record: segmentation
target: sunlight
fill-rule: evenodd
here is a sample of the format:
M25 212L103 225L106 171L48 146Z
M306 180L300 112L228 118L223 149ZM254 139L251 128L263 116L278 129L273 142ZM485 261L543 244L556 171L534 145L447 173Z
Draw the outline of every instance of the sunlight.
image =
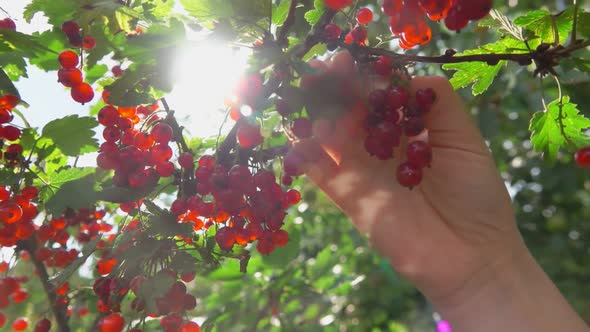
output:
M205 137L216 135L225 118L224 105L224 100L232 91L246 67L247 58L250 53L249 49L238 49L223 45L209 42L200 42L194 46L186 49L176 60L174 76L176 80L174 89L168 98L171 107L175 109L179 119L192 136Z

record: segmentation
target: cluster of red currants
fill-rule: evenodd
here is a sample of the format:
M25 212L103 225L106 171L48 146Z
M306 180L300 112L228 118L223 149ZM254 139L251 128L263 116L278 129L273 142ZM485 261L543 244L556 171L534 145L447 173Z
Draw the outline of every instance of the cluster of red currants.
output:
M83 35L80 26L76 22L72 21L67 21L62 24L61 30L67 37L69 42L72 47L77 48L81 47L87 50L94 49L96 45L96 41L92 36L88 35Z
M112 180L115 186L139 189L147 188L156 184L160 177L169 177L174 174L175 166L171 161L173 151L169 144L173 137L173 128L164 122L158 121L158 117L152 114L159 108L157 104L145 106L117 107L110 104L100 109L98 113L98 120L105 128L102 135L105 141L100 148L100 152L97 158L97 165L101 168L107 170L115 170L115 174ZM147 131L140 131L134 128L141 121L148 122L144 125L154 125Z
M12 247L20 240L25 240L30 238L35 232L35 226L32 220L37 216L38 212L36 205L32 201L38 196L38 188L31 186L23 188L20 193L12 192L16 190L10 190L5 186L0 186L0 247Z
M91 101L94 97L94 91L91 85L83 81L83 74L81 70L77 68L79 61L79 56L73 51L67 50L60 53L58 57L58 61L62 67L58 72L58 82L67 87L71 88L71 96L73 100L79 103L84 104Z
M480 20L488 14L492 7L492 0L382 0L382 12L389 17L389 24L393 35L399 37L398 42L400 47L406 50L416 46L428 44L432 38L432 31L425 20L425 16L434 21L444 20L445 26L450 30L458 31L462 29L471 21ZM358 11L356 16L358 24L346 35L344 40L348 45L353 43L364 45L368 33L364 26L370 23L373 18L373 12L368 8L363 8ZM328 42L329 49L336 49L330 42L337 41L342 31L336 24L329 24L325 27L323 37ZM324 0L325 5L329 8L336 10L340 10L352 4L353 0Z
M0 309L8 307L12 301L12 303L16 304L24 302L29 296L28 291L20 285L29 281L27 277L6 277L4 278L0 278ZM23 331L27 330L29 323L28 319L24 317L18 317L12 322L11 326L13 331ZM48 332L51 328L51 320L44 318L35 323L34 332ZM0 329L7 323L7 317L0 311ZM0 273L3 272L4 267L5 266L0 266ZM2 265L6 265L5 268L7 268L8 263L2 262Z
M14 115L12 111L18 104L20 101L17 96L9 94L0 96L0 161L3 157L5 166L10 167L17 165L22 161L22 146L19 144L13 144L6 146L6 150L2 153L2 148L6 145L5 141L15 141L21 137L21 130L17 127L10 124L14 120Z
M395 36L399 36L399 44L401 48L408 49L418 45L423 45L429 42L432 37L432 31L424 19L425 15L430 19L434 21L444 20L446 27L451 30L457 31L462 29L467 25L470 20L478 20L486 16L492 8L492 0L383 0L382 7L383 12L390 17L390 27L392 32Z
M432 160L432 150L428 143L424 142L425 125L423 116L429 112L436 99L436 93L431 89L419 89L413 96L403 83L407 81L397 79L401 84L391 84L384 89L376 89L371 92L368 98L368 103L371 110L365 122L365 127L367 134L365 141L365 149L372 155L384 161L393 158L395 148L400 146L402 135L407 136L409 143L406 148L407 161L399 165L397 172L397 179L402 186L410 188L418 185L422 179L422 169L430 164ZM395 76L391 59L386 57L379 57L374 63L374 70L376 74L387 78L391 81Z
M75 67L84 65L80 63L80 57L73 51L67 50L59 53L58 60L62 68L58 72L58 81L66 87L71 88L71 96L74 101L84 104L91 101L94 97L94 91L91 85L84 82L82 70ZM70 21L65 21L62 26L62 30L68 38L72 47L87 49L93 49L96 43L93 37L89 36L82 37L80 27L76 22Z
M223 226L218 228L215 237L216 241L222 250L229 251L235 244L243 246L258 240L256 247L261 254L270 254L276 246L284 246L288 241L288 233L281 229L287 208L298 203L300 199L300 193L293 189L286 191L276 182L275 175L270 171L261 169L252 175L250 168L244 165L235 165L229 169L222 165L216 164L214 156L204 155L199 160L195 175L197 181L196 194L186 200L178 199L172 204L171 211L183 222L193 222L195 230L209 227L215 223Z

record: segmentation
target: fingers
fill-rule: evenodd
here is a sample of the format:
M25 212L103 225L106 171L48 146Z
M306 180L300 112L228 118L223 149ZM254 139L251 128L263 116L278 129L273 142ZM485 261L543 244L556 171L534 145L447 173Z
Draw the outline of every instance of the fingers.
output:
M429 141L433 146L454 147L483 152L487 153L487 148L481 135L478 129L474 123L459 95L455 92L447 79L443 77L430 76L428 77L417 77L411 80L411 89L413 94L420 89L432 88L435 92L437 97L436 101L431 110L425 117L426 128L429 130Z
M313 139L306 139L294 143L292 152L298 155L302 159L301 169L320 189L325 190L328 188L326 186L327 182L338 174L338 166L334 160L327 153L320 144Z

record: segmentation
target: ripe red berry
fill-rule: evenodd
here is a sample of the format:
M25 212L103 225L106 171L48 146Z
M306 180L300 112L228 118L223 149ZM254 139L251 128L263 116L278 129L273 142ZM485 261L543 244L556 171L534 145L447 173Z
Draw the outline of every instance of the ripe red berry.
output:
M325 41L335 41L339 39L342 32L340 27L336 24L332 23L328 23L324 28L322 35Z
M410 99L410 95L409 91L405 88L400 86L395 86L388 90L387 99L387 103L390 108L394 110L407 105Z
M70 50L66 50L66 51L61 52L58 57L59 62L63 68L75 68L79 63L79 59L78 55L74 52Z
M85 36L82 41L83 48L87 50L89 50L94 49L96 45L96 41L93 37L89 36Z
M71 95L74 101L79 102L79 103L84 104L91 101L94 97L94 91L91 85L87 83L80 83L80 84L73 86L71 90Z
M402 0L383 0L382 5L382 10L386 15L391 16L395 15L397 13L401 10L402 6Z
M7 320L6 316L1 312L0 313L0 328L4 326Z
M106 127L113 126L117 123L119 118L119 114L116 108L110 105L107 105L100 109L97 116L99 123Z
M72 21L67 21L63 23L61 28L64 33L69 36L70 35L78 34L80 32L80 28L78 24L76 22Z
M112 67L111 71L115 77L120 77L123 73L123 71L120 65L116 65Z
M368 34L366 28L362 26L358 25L352 30L351 29L351 34L353 41L359 44L360 44L364 43L368 36Z
M352 4L354 0L324 0L324 2L326 6L327 7L334 10L340 10Z
M235 234L234 229L233 229L229 227L225 227L218 229L218 230L215 236L216 241L221 249L224 251L228 251L232 249L232 248L235 243Z
M273 243L277 246L284 246L288 243L289 237L288 232L282 229L277 231L272 234L272 239Z
M83 74L79 69L75 68L62 68L58 70L58 82L67 87L72 87L79 84L83 83Z
M0 127L1 131L0 136L9 141L14 141L21 137L21 130L18 128L14 126L9 125L4 127Z
M444 22L446 27L450 30L458 31L466 27L469 22L469 20L465 14L460 11L459 7L455 6L450 9Z
M167 143L172 139L173 135L173 130L171 126L165 123L161 122L158 123L152 127L151 132L150 132L155 142L160 143L166 144Z
M422 108L427 111L431 108L434 103L436 99L436 95L435 91L431 88L428 88L424 89L420 89L416 91L416 97L415 95L416 104Z
M405 187L412 188L416 186L421 183L422 177L422 170L416 167L408 162L406 162L399 165L396 176L398 181L401 185Z
M423 168L430 165L432 161L432 150L431 146L427 143L423 141L414 141L407 146L406 153L408 160L408 162L418 168Z
M196 323L191 321L184 323L181 328L181 332L200 332L201 330L200 326Z
M575 160L578 166L586 168L586 167L590 167L590 147L586 147L579 150L575 153Z
M34 330L34 332L46 332L50 331L51 327L51 322L49 319L45 318L40 320L36 323Z
M413 118L408 118L404 123L404 131L405 135L409 137L413 137L419 135L425 129L425 125L423 119L418 117L411 117Z
M3 29L16 30L16 26L15 22L11 19L10 18L6 18L1 20L0 21L0 29Z
M26 330L28 326L28 322L26 318L24 318L20 317L22 318L18 318L13 322L12 327L12 329L15 331L22 331Z
M365 7L358 10L356 17L358 23L366 25L370 23L373 19L373 13L371 9Z
M263 138L260 132L260 127L257 123L255 124L250 124L245 122L240 125L237 132L237 138L239 145L243 148L253 148L259 145L263 142Z
M113 313L103 318L102 318L98 324L98 332L121 332L124 327L124 319L119 313Z
M188 169L193 167L194 165L194 159L193 155L189 152L185 152L178 158L178 162L181 167L184 168Z

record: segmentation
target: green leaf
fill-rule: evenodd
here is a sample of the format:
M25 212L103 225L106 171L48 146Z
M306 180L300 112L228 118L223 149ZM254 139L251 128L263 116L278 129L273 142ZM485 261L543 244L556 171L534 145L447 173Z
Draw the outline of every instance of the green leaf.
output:
M550 103L545 111L538 112L534 114L530 124L531 136L531 141L535 150L539 152L543 152L550 162L554 162L557 158L560 147L566 147L578 149L590 145L590 138L583 133L584 130L590 127L590 120L582 115L575 104L571 103L569 96L564 96L562 102L556 100Z
M578 14L577 27L577 31L580 35L585 37L590 38L590 13L588 12L581 12Z
M572 28L572 13L571 9L554 16L546 10L537 10L529 12L523 16L519 17L514 20L514 24L524 28L532 32L545 43L555 43L557 38L557 43L564 44Z
M288 16L291 1L289 0L282 0L280 4L278 6L274 5L273 4L272 19L272 23L278 26L282 25L286 20Z
M84 177L94 173L96 168L88 167L82 167L78 168L70 168L59 171L52 174L45 181L53 187L60 187L64 184L71 181L77 180Z
M55 215L59 215L63 213L65 209L70 208L75 209L93 207L97 201L97 192L94 190L95 178L94 174L92 174L76 180L64 183L58 191L47 201L45 206L48 213Z
M450 81L454 88L457 89L473 84L472 91L473 95L478 95L487 90L503 66L506 65L507 61L500 61L494 65L490 65L484 62L469 62L449 64L442 65L444 70L456 70ZM526 52L524 43L515 39L509 37L492 44L487 44L475 50L468 50L455 56L497 53L504 53L508 52L516 54L520 51Z
M1 67L0 69L0 93L1 95L10 94L20 97L20 95L18 91L11 80L6 73Z
M311 10L305 13L304 17L309 24L313 26L314 25L318 23L322 16L324 12L324 10L323 10L313 9L315 10Z
M97 80L101 78L107 73L108 69L107 65L101 64L100 65L96 65L92 67L85 70L86 75L85 76L85 82L92 84L96 82Z
M307 61L317 56L325 54L327 52L327 48L326 44L322 43L319 43L314 46L304 55L302 59L303 61Z
M234 11L231 2L227 0L180 0L181 4L188 13L199 21L205 21L205 22L219 19L220 18L229 18L234 15Z
M48 138L52 139L56 146L67 156L78 156L85 153L98 151L98 142L94 137L96 133L92 130L97 127L98 123L96 119L92 117L78 117L78 115L71 115L63 118L51 121L42 129L42 136Z

